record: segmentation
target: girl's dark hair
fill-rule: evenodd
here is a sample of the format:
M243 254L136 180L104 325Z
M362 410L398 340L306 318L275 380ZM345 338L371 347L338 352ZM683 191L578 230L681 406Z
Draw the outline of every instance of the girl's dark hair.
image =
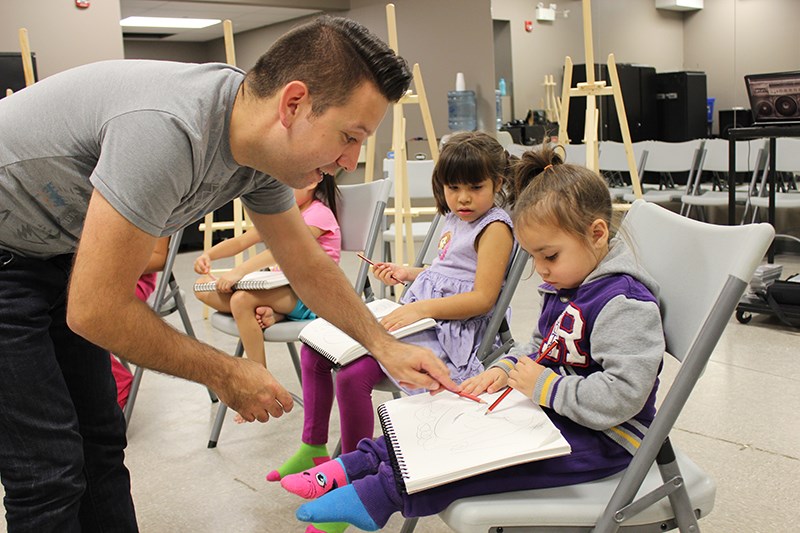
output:
M323 172L323 178L318 184L314 191L313 197L328 206L337 220L338 222L337 199L340 193L334 176Z
M355 89L366 82L372 82L389 102L397 102L409 87L412 77L407 62L362 25L352 20L339 17L321 16L288 32L277 40L257 61L246 77L249 88L259 98L270 98L289 82L297 80L306 84L312 99L312 114L320 116L327 108L345 105Z
M562 157L557 154L553 145L543 145L537 149L526 151L516 165L513 182L513 198L514 202L513 219L515 224L534 223L558 227L570 234L582 239L588 239L587 230L596 219L603 219L611 229L612 219L612 210L611 199L606 182L599 174L579 165L564 163Z
M513 163L516 159L510 156L494 137L484 132L476 131L457 133L451 136L443 146L438 160L434 168L432 179L433 194L438 212L443 215L449 212L444 193L445 186L460 184L477 184L490 178L497 193L496 203L503 206L507 200L506 183L511 175Z

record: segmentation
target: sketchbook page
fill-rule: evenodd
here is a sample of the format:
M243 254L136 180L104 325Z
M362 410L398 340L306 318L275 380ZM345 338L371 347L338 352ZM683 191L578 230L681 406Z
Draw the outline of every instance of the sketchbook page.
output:
M396 460L395 473L400 475L409 494L482 473L514 465L570 453L571 447L539 405L514 389L489 415L484 414L488 407L502 392L480 395L488 404L480 404L447 392L435 395L421 394L389 401L381 405L378 410L386 438L391 444Z
M318 318L304 327L300 334L299 339L333 362L339 365L344 365L366 354L367 350L359 343L325 319ZM389 299L379 299L366 304L378 321L402 305ZM435 319L425 318L390 333L399 338L435 326Z

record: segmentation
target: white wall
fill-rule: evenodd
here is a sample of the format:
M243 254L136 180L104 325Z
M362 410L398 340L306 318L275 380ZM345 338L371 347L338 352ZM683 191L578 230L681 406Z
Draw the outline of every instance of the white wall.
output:
M120 59L124 57L121 28L119 24L120 16L119 0L104 0L91 2L89 9L77 9L73 1L35 0L1 0L0 5L0 51L11 52L20 52L18 33L20 27L27 27L31 49L36 55L39 79L73 67L106 59Z
M685 17L685 63L688 68L706 71L708 76L708 95L716 98L715 108L720 109L729 109L734 106L749 107L743 79L746 74L795 70L800 70L800 33L797 26L800 21L800 3L796 0L710 0L705 2L705 9Z

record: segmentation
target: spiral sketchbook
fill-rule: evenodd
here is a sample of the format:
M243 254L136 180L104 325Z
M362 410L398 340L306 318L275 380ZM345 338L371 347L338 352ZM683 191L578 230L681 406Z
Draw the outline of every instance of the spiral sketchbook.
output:
M343 366L366 354L367 350L358 342L323 318L317 318L302 329L299 335L300 340L337 365ZM431 318L423 318L413 323L390 332L388 332L398 339L435 326L436 322ZM367 308L374 314L378 321L402 305L389 299L379 299L366 304Z
M540 406L514 389L490 414L485 414L488 407L502 392L480 395L488 404L479 404L446 391L436 395L424 394L408 396L386 402L377 407L379 416L397 482L401 491L410 494L483 473L523 463L569 454L572 448Z
M244 275L233 287L234 290L265 290L287 285L290 283L282 271L257 271ZM195 283L192 289L196 292L205 292L216 291L216 281Z

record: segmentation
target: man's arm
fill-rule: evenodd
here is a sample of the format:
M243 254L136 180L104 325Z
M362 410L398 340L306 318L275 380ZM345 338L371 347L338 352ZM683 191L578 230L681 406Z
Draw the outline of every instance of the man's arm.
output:
M459 387L450 379L448 370L442 361L427 349L398 342L380 326L355 292L341 270L324 252L308 230L295 206L285 213L269 215L249 213L255 227L268 245L301 301L316 313L325 318L362 344L401 384L416 388L438 389L442 386L455 391Z
M135 285L153 251L156 238L140 230L119 214L96 190L90 202L69 286L67 320L71 329L91 342L110 350L141 366L201 383L215 391L223 401L249 421L256 419L262 422L292 409L292 398L264 367L246 359L233 358L214 348L177 332L156 315L149 307L135 297Z

